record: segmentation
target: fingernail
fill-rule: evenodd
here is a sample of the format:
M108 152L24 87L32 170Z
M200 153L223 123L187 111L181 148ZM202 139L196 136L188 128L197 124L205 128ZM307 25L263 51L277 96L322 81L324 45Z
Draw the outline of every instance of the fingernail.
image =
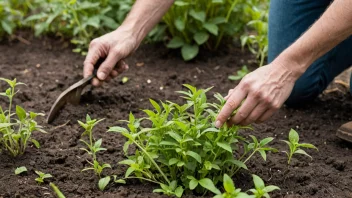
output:
M107 75L103 72L99 72L98 74L98 78L101 80L105 80L105 79Z
M221 126L221 125L220 121L216 121L215 126L215 127L220 128Z

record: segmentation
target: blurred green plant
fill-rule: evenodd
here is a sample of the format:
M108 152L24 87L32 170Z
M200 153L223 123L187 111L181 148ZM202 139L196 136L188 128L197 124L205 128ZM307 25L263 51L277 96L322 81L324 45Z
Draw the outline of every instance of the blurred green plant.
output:
M88 45L93 38L113 30L117 28L123 20L131 8L133 1L131 0L121 0L117 1L105 0L96 1L90 0L83 1L77 0L35 0L34 7L34 14L25 19L25 22L35 30L35 35L38 36L44 33L54 33L61 36L72 38L71 42L77 46L73 51L85 55Z
M14 33L15 29L21 25L21 22L25 13L26 13L27 7L25 6L20 6L18 3L21 1L7 0L1 0L0 3L0 39L5 35L11 35Z
M241 69L237 71L237 75L231 75L227 78L230 80L235 81L240 80L246 75L250 72L249 71L246 65L243 65Z
M249 14L251 19L247 24L247 29L246 33L241 36L241 42L242 48L247 46L252 53L256 55L256 57L259 61L259 66L264 66L264 61L267 56L268 52L268 19L269 1L260 1L253 0L255 1L248 1L248 3L245 7L244 13Z

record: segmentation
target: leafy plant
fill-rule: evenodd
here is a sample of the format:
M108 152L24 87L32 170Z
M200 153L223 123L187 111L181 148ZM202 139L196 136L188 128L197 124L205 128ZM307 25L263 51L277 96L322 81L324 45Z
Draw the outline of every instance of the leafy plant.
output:
M229 80L236 81L241 79L246 75L250 72L249 71L246 65L245 65L241 68L242 69L237 71L237 75L231 75L227 78L229 78Z
M57 196L59 198L66 198L64 195L60 190L55 184L50 182L50 186L53 190Z
M247 25L249 29L246 33L241 36L241 43L242 47L247 46L252 53L256 55L256 58L260 60L259 66L263 66L265 58L267 57L268 51L268 13L269 1L248 1L248 3L244 10L244 12L249 14L251 18Z
M86 0L82 1L78 0L37 0L36 8L39 12L28 17L25 21L28 24L33 27L37 36L47 32L52 33L59 33L64 36L72 38L71 42L78 46L72 51L84 54L85 55L90 41L94 38L117 28L120 24L132 6L132 0L121 0L117 1L105 0L96 1L90 0Z
M249 127L234 126L230 127L226 125L219 129L215 128L214 124L217 114L225 102L224 98L219 94L214 95L220 103L211 103L207 102L206 92L211 89L197 89L189 85L184 85L190 91L178 91L187 102L183 104L178 104L169 101L160 105L155 100L150 100L151 104L155 110L143 110L147 116L137 119L131 112L128 121L123 121L127 123L127 129L119 126L112 127L107 131L120 133L128 139L123 148L127 159L118 163L129 166L123 179L136 178L142 180L159 184L161 188L154 191L172 195L181 196L183 191L187 189L194 190L199 193L203 193L208 189L211 184L215 185L222 180L222 175L225 173L232 176L238 172L241 168L247 169L246 162L256 153L260 153L264 160L266 160L266 151L277 151L266 145L274 139L269 137L259 141L253 136L251 136L251 143L239 134L239 129L248 129ZM128 151L132 144L137 148L131 156ZM122 184L121 179L117 180L115 180Z
M83 150L87 152L90 157L91 155L91 160L87 161L89 165L90 163L91 167L87 167L82 170L83 171L92 170L96 173L95 174L99 176L100 180L98 183L98 187L102 190L104 189L107 184L104 187L105 181L109 180L110 182L110 177L101 178L101 174L105 168L111 168L111 164L102 163L98 162L96 154L100 151L104 151L107 149L102 147L101 148L102 143L102 139L100 139L96 141L95 140L93 136L93 127L104 119L97 120L92 118L88 115L86 117L86 123L79 121L78 122L85 130L82 136L88 136L88 140L87 141L82 139L79 140L85 144L87 148L80 148Z
M242 10L249 2L245 0L195 0L197 1L189 0L176 0L174 4L164 17L163 20L167 27L166 31L173 37L167 45L168 48L181 48L181 52L184 60L191 60L199 53L199 46L204 46L210 49L217 49L224 37L231 38L237 35L241 35L243 33L245 25L248 21L247 13ZM257 0L253 0L251 1L260 2Z
M224 174L223 181L223 185L224 187L225 191L222 195L220 192L215 193L218 195L214 196L214 198L249 198L252 196L250 196L246 193L245 192L241 192L241 189L236 189L234 184L231 178L226 174Z
M24 15L23 11L20 11L22 10L16 8L13 4L13 1L7 0L2 0L0 3L0 38L5 34L12 35L17 27L21 25L21 22Z
M15 169L15 174L18 175L22 173L27 172L27 168L24 166L22 166Z
M46 133L42 128L35 120L37 116L44 116L44 114L31 112L27 113L21 106L16 105L16 110L14 114L12 111L12 107L13 99L15 95L18 91L16 90L16 86L25 84L19 82L15 79L11 81L11 80L0 78L0 81L5 81L10 87L4 92L0 92L0 96L8 97L9 103L9 108L4 111L0 106L0 146L9 153L14 156L22 155L25 151L27 147L29 141L31 141L38 149L40 146L39 142L32 138L31 136L34 131L38 131L44 133ZM18 118L13 118L15 114Z
M101 191L103 191L109 183L111 178L109 177L111 176L107 176L105 177L100 179L98 183L98 186Z
M35 171L35 173L39 176L34 180L36 181L40 184L44 183L44 179L51 178L52 178L52 175L51 174L47 174L40 171Z
M294 154L300 154L305 155L311 158L311 159L313 158L302 149L300 148L306 148L319 150L313 145L308 143L299 143L299 136L297 132L293 129L291 129L289 133L289 141L284 140L280 140L286 143L289 147L289 152L283 151L287 154L288 158L288 164L290 164L291 159Z
M267 186L265 186L265 184L263 180L258 176L253 174L254 175L252 175L255 187L255 189L250 189L249 191L253 193L255 198L260 198L264 197L266 198L270 198L269 193L275 190L280 190L280 188L276 186L271 185Z

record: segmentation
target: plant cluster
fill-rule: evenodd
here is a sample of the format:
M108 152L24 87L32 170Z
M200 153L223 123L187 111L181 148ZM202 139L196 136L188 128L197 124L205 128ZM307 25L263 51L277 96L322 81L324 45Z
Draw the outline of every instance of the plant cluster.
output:
M35 171L35 173L39 176L34 180L36 181L40 184L44 183L44 180L50 178L52 178L52 176L53 175L49 174L39 171Z
M46 133L42 128L35 120L37 116L44 116L44 114L31 112L31 111L27 113L23 108L16 104L15 114L12 110L13 100L15 94L19 91L15 90L18 85L24 85L23 83L15 81L17 79L11 80L0 78L0 81L5 81L10 87L4 92L0 92L0 96L8 97L9 104L8 109L4 110L0 105L0 149L3 149L13 156L22 155L25 151L29 142L31 142L38 148L40 147L40 143L31 137L33 132L38 131L44 133Z
M215 193L215 185L222 181L222 175L227 174L231 176L235 175L240 169L247 169L246 163L250 160L252 156L258 153L266 160L266 153L269 151L277 151L267 145L274 139L269 137L259 141L254 136L250 136L250 141L239 134L239 130L250 127L231 126L233 127L224 126L219 129L214 126L215 119L217 114L225 102L224 98L219 94L214 95L220 101L217 103L208 103L206 93L210 89L197 89L189 85L184 85L189 91L178 91L187 102L183 104L177 104L169 101L160 105L155 100L150 101L155 110L143 110L147 116L137 119L131 112L127 124L127 128L116 126L109 129L110 132L116 132L120 133L128 139L123 148L127 159L119 163L129 166L123 179L128 179L135 178L159 184L161 188L153 191L156 192L161 192L167 195L175 195L180 198L185 189L195 190L198 193L203 193L209 190ZM137 148L134 150L128 150L132 145Z
M66 37L72 38L71 42L77 46L73 51L85 54L89 43L93 38L117 28L130 10L132 5L132 0L121 0L117 1L103 0L98 1L88 0L83 1L81 0L36 0L35 3L34 9L37 13L32 15L25 19L25 22L35 30L35 35L40 35L44 33L58 33Z
M101 190L105 190L104 189L109 182L111 177L107 177L101 178L101 174L104 169L107 168L111 168L110 164L102 163L99 162L97 158L97 153L100 151L104 151L107 149L102 147L101 148L102 143L102 139L98 139L96 142L93 135L93 127L104 119L99 120L93 119L88 115L86 117L86 123L79 121L78 122L85 130L82 136L88 136L88 140L86 140L80 139L80 141L84 143L86 147L87 148L80 148L83 150L90 156L91 156L91 161L87 160L87 161L90 166L83 169L82 171L93 170L95 174L99 176L100 180L99 181L98 186Z
M19 26L20 26L24 16L24 10L20 9L21 7L18 5L19 1L3 0L1 1L0 2L0 39L6 34L11 35L13 34L15 29Z
M210 49L217 49L224 38L231 38L238 37L244 33L244 28L249 18L247 12L243 12L244 8L251 6L253 2L259 3L259 0L244 1L246 0L198 0L194 1L190 0L176 0L174 4L166 15L164 16L163 21L166 24L168 33L173 37L167 45L170 48L181 48L181 52L184 60L191 60L199 53L199 46L204 46Z

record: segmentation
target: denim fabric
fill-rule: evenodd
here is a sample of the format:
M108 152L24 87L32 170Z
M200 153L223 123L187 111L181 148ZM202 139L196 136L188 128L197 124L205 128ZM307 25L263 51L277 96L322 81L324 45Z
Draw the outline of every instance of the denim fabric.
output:
M332 1L330 0L271 0L269 18L269 47L268 62L272 61L284 50L288 47L304 33L323 13L328 7ZM301 77L296 82L292 92L286 103L288 105L294 106L311 101L319 95L337 75L352 65L352 37L350 37L313 63Z

